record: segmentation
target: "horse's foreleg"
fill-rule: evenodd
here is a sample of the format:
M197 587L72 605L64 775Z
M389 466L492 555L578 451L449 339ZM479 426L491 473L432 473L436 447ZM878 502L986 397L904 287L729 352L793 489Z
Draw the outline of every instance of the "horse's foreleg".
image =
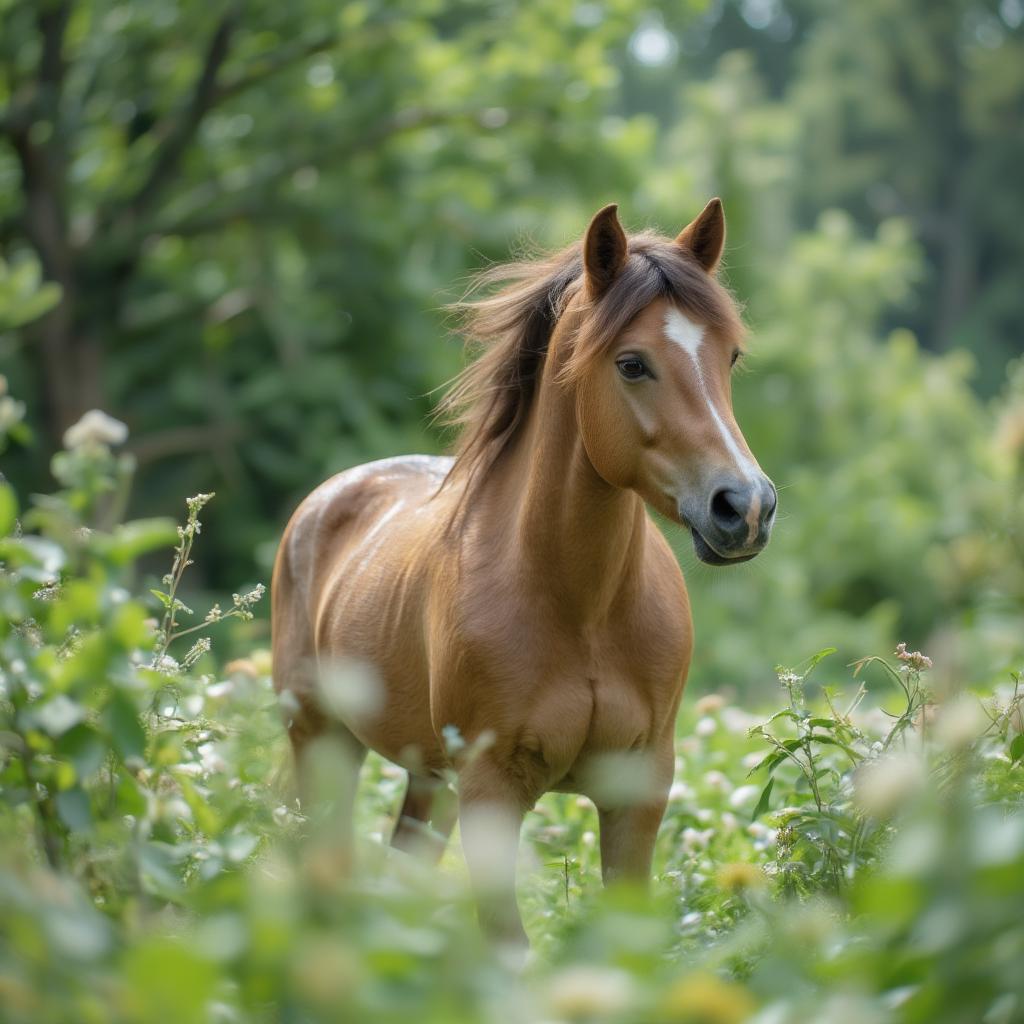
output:
M649 879L655 842L665 808L665 801L657 804L599 809L600 839L602 877L606 885L621 879L645 884Z
M522 820L532 801L525 800L515 783L494 766L480 759L460 772L459 819L462 844L476 900L481 928L490 937L517 947L525 947L528 943L519 913L516 898L516 866Z
M603 808L598 805L602 875L606 885L620 879L646 884L649 879L656 837L665 812L672 773L673 755L671 748L655 758L655 779L651 791L641 803Z
M437 863L442 856L457 817L458 809L456 796L443 781L435 778L410 774L407 790L391 841L393 847L418 856L431 863Z

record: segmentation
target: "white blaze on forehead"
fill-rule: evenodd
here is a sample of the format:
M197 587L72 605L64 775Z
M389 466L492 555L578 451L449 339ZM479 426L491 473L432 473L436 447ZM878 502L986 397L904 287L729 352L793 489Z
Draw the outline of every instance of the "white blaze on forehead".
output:
M692 359L700 392L706 403L711 416L738 471L752 484L760 475L755 464L741 449L716 407L707 386L701 363L700 353L705 337L705 327L692 321L676 308L672 307L667 311L665 319L665 331L667 338L685 351ZM751 542L756 535L761 504L759 490L755 488L747 518Z

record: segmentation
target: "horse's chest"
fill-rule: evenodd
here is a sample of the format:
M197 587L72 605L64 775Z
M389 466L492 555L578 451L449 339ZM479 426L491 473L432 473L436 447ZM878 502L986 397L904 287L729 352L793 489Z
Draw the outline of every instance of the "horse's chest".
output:
M586 774L587 766L606 756L648 750L669 727L682 682L681 672L662 679L653 679L640 673L606 665L588 674L563 676L559 683L550 687L535 703L526 735L536 737L536 745L550 772L551 785L575 785Z

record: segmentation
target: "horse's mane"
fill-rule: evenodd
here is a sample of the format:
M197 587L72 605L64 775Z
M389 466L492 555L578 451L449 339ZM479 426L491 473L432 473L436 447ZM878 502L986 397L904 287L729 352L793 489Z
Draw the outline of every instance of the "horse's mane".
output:
M554 327L583 284L582 241L562 250L542 258L495 265L475 275L466 297L450 307L460 318L460 333L479 354L454 380L437 411L443 422L460 429L449 479L463 478L468 492L481 483L520 433L531 408ZM588 362L600 355L641 311L659 297L668 297L698 320L739 340L744 331L736 306L728 291L688 253L670 239L648 231L628 237L628 260L601 298L580 307L581 316L563 377L566 382L578 377ZM498 290L481 298L472 298L478 291L498 286Z

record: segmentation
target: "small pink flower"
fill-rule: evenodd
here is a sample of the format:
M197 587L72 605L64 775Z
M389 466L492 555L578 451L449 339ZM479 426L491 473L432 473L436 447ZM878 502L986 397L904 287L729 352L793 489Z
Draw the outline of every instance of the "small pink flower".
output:
M906 643L902 642L898 644L895 653L896 657L914 671L922 671L931 668L933 663L931 659L919 651L912 652L908 652L906 648Z

